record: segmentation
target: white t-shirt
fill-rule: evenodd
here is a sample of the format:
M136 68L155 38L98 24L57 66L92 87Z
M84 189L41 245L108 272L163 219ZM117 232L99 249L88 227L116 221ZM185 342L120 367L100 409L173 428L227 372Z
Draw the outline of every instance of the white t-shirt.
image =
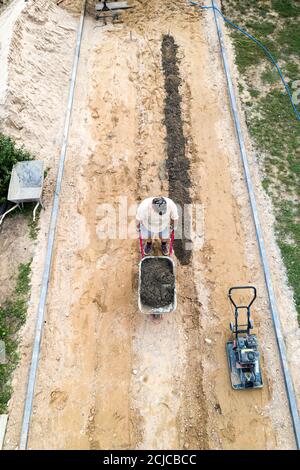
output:
M153 196L142 201L137 210L136 219L143 224L146 229L153 233L158 233L162 231L167 228L170 223L170 219L177 221L179 217L176 205L170 198L164 197L167 203L167 209L166 213L161 216L154 210L152 206Z

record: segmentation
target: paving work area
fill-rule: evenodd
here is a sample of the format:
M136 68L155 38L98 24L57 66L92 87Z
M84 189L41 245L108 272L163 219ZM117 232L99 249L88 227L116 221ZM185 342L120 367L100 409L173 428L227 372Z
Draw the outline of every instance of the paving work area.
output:
M133 0L134 8L123 13L123 23L104 26L95 20L90 1L85 20L61 198L43 337L34 398L28 448L39 449L294 449L295 444L282 375L242 169L226 91L226 85L212 16L202 16L183 1ZM156 325L138 311L137 300L139 252L137 239L120 231L117 223L128 209L131 234L137 203L153 194L164 194L182 203L191 203L203 213L203 227L194 227L193 236L175 245L177 309ZM253 314L255 328L261 347L264 388L253 391L236 392L231 388L225 351L232 314L227 298L229 286L255 284L259 292ZM38 245L33 261L32 293L27 325L22 333L21 361L14 377L14 392L10 405L5 447L12 450L18 446L33 332L45 251L45 240L51 205L56 162L49 161L51 175L43 200L47 209L41 215ZM53 77L53 100L67 102L67 73L71 73L75 19L60 6L47 9L53 32L60 12L60 27L66 40L67 64L58 59L58 69L66 90L66 96L58 96ZM110 237L103 235L108 206L116 210L116 224L109 225ZM172 126L169 107L172 102L179 146L171 150ZM41 0L22 18L28 22L51 1ZM26 54L32 42L19 37L18 48ZM32 137L23 121L22 131L24 143ZM39 144L50 139L46 125ZM24 101L28 119L35 113ZM29 60L38 62L39 52ZM17 59L12 56L11 73Z

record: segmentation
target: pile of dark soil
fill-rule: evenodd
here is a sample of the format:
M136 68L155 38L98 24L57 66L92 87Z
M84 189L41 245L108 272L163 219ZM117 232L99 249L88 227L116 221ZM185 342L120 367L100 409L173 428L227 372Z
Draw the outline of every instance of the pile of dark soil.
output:
M166 138L167 150L167 157L166 166L168 171L169 187L169 197L184 210L184 204L191 204L191 198L189 192L191 182L189 172L190 163L186 155L186 141L184 136L181 109L181 97L179 92L179 88L181 81L178 65L177 51L178 47L175 43L174 38L169 35L164 35L161 48L162 56L162 62L165 78L165 89L166 93L165 104L165 117L164 122L167 132ZM190 244L191 242L182 229L182 234L181 239L174 239L174 251L181 264L185 265L189 264L191 257L191 250L185 250L186 244ZM190 227L187 214L183 212L183 219L179 218L179 227Z
M170 304L174 301L175 278L172 266L168 259L158 258L145 258L142 264L141 277L141 292L140 292L142 304L155 308L164 307Z

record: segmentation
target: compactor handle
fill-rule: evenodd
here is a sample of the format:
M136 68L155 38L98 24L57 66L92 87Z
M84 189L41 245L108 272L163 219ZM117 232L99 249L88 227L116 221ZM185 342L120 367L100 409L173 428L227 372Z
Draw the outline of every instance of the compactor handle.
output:
M255 287L253 286L234 286L229 289L228 295L231 302L234 306L236 308L245 308L249 309L253 303L257 296L257 291ZM232 292L235 290L252 290L253 292L253 296L249 304L247 305L237 305L232 297Z

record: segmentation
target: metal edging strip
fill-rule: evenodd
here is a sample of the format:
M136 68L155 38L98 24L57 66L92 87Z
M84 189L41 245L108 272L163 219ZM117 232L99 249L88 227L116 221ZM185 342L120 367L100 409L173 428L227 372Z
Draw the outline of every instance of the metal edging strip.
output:
M31 363L29 374L21 431L19 449L26 450L27 446L32 410L36 377L37 373L40 349L48 289L50 275L53 250L59 207L59 198L61 189L68 139L72 107L73 103L76 78L78 66L80 50L83 28L86 4L86 0L83 0L81 15L77 35L76 45L71 78L64 129L55 190L48 237L46 257L42 280L41 290L37 316L34 340Z
M289 370L285 345L281 329L277 305L274 291L271 279L270 269L267 257L265 245L261 227L259 219L257 205L250 173L248 159L242 132L230 70L223 38L223 34L215 8L215 1L211 0L219 41L227 82L231 106L236 130L239 143L244 170L255 228L261 257L269 300L275 334L279 352L289 404L297 447L300 450L300 424L296 398L291 377Z

